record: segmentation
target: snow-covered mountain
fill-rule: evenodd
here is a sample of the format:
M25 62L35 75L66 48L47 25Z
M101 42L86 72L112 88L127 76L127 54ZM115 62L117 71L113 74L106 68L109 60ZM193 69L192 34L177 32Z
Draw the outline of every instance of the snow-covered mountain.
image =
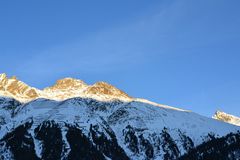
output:
M54 86L41 90L29 86L15 78L8 78L3 73L0 77L0 159L18 159L22 160L35 159L109 159L118 160L131 159L135 160L156 159L172 160L177 159L236 159L240 158L240 127L210 118L205 117L189 111L155 103L146 100L131 97L122 91L104 82L99 82L92 85L87 85L83 81L70 78L66 78L58 81Z
M29 86L15 77L8 78L6 74L0 74L0 95L6 97L10 97L15 99L21 102L28 102L39 98L43 98L55 100L65 100L71 98L77 97L92 98L102 101L107 101L117 99L124 101L130 101L133 99L122 91L109 84L105 82L98 82L92 85L88 85L82 81L77 79L69 78L65 78L57 81L53 86L40 90L36 88Z
M240 126L240 118L226 113L221 111L216 111L213 117L215 119L225 122L239 126Z

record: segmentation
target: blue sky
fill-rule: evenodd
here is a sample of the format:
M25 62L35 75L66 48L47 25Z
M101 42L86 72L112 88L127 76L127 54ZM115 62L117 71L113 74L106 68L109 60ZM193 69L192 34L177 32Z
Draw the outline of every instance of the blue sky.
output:
M217 109L240 116L240 12L239 7L240 1L236 0L229 1L225 0L207 0L197 1L183 0L179 1L169 0L148 1L138 0L132 0L112 1L108 0L72 1L55 0L29 1L23 0L19 1L0 1L0 72L4 72L11 76L15 75L20 79L32 86L42 88L53 84L57 79L65 77L72 77L81 79L90 84L99 81L106 81L125 91L135 97L142 97L160 103L191 110L210 117Z

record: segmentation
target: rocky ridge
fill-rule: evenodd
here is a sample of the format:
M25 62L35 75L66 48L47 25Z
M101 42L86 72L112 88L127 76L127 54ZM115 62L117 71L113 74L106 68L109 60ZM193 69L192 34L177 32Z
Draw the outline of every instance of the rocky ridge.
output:
M76 79L72 78L66 78L58 80L53 86L49 87L46 88L42 90L32 87L31 87L19 80L15 77L8 78L6 74L2 73L4 74L0 74L0 94L1 96L10 97L22 102L28 102L34 100L34 99L43 98L55 100L65 100L71 98L77 97L94 98L100 100L108 100L119 99L124 101L128 101L133 99L128 95L122 91L111 85L105 82L98 82L92 85L88 85L84 82L81 80Z
M216 111L213 117L215 119L228 123L233 124L239 126L240 126L240 118L236 116L231 115L221 111Z
M87 85L82 81L71 78L67 78L57 81L57 83L51 87L41 90L29 86L15 78L8 78L3 73L0 78L0 160L37 160L41 159L50 160L54 159L65 160L91 159L100 160L163 160L187 160L191 159L202 160L209 159L213 160L240 159L240 127L217 120L199 115L195 113L181 109L155 103L142 99L132 98L122 91L109 84L102 82L98 82L92 85ZM36 92L35 96L28 96L32 89Z

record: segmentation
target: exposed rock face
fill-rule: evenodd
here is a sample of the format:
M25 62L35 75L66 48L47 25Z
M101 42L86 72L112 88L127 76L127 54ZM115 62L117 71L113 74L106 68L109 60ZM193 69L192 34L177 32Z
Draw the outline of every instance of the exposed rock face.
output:
M87 87L87 83L86 85L83 81L71 78L63 78L65 79L61 79L56 82L56 84L51 87L46 88L43 90L48 90L52 91L61 90L61 91L68 90L81 90Z
M84 91L85 94L92 94L100 96L102 95L109 96L113 98L117 98L115 99L121 98L130 99L131 97L127 95L127 94L113 86L105 82L98 82L94 84L95 85L90 86L85 90Z
M5 95L11 97L12 97L21 101L23 101L35 99L39 97L38 91L36 88L30 87L26 84L20 81L15 77L7 78L6 74L0 74L0 95L4 96Z
M240 126L240 118L226 113L220 111L216 111L215 115L212 117L215 119L225 122L239 126Z
M35 99L40 98L44 98L56 100L65 100L70 98L79 97L83 97L94 98L100 100L104 100L102 101L117 99L124 100L128 101L133 99L132 98L122 91L111 85L106 83L107 82L98 82L92 85L88 85L81 80L70 78L66 78L58 80L53 86L45 88L46 89L41 90L31 87L24 83L18 80L16 77L9 78L8 79L6 74L0 74L0 95L2 96L11 97L16 99L19 101L24 102L28 102Z

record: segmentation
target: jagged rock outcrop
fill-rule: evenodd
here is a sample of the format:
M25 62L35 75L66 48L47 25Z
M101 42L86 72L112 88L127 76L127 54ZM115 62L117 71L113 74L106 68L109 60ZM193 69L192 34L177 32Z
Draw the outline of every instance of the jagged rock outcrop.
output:
M54 91L59 90L63 91L63 90L67 91L72 90L81 90L87 87L88 85L84 82L81 80L70 78L66 78L58 80L57 80L56 84L55 84L51 87L46 88L43 90L50 90Z
M240 118L226 113L225 112L217 111L216 111L213 117L215 119L225 122L239 126L240 126Z
M20 81L15 77L7 78L7 75L5 74L0 74L0 95L3 95L17 99L21 101L25 101L35 99L39 97L39 94L37 89L32 87L30 87L26 84L21 81Z
M0 74L0 95L3 96L10 97L22 102L28 102L39 98L43 98L55 100L65 100L71 98L78 97L93 98L104 101L108 100L118 99L126 101L132 100L132 98L128 95L122 91L111 85L105 82L98 82L92 85L88 85L81 80L76 79L72 78L66 78L58 80L53 86L46 88L42 90L35 88L29 86L16 78L17 77L8 78L6 74Z

